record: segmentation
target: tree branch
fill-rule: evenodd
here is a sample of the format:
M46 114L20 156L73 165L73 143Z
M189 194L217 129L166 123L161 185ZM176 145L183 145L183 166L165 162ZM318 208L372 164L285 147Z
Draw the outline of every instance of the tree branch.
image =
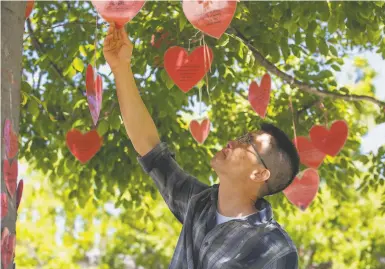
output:
M299 116L307 110L315 105L319 105L321 102L321 100L313 100L313 101L305 105L299 110L297 111L297 115Z
M236 33L236 37L242 41L253 53L255 59L259 61L261 65L265 67L269 72L275 75L280 78L294 88L298 88L298 89L308 93L316 95L323 98L327 97L336 98L348 101L368 101L376 104L381 107L385 107L385 101L382 101L370 96L362 95L356 95L354 94L348 95L337 93L319 89L316 88L298 80L286 73L280 70L272 63L267 60L255 47L251 45L249 40L237 29L233 27L231 27Z
M27 25L28 31L31 37L31 42L36 50L43 54L47 54L46 53L42 47L42 46L35 36L32 28L30 19L28 17L27 21ZM50 64L59 77L66 83L68 83L71 87L76 88L77 88L72 82L64 78L63 73L63 71L49 58L51 57L47 57L50 63ZM83 91L82 94L84 94Z

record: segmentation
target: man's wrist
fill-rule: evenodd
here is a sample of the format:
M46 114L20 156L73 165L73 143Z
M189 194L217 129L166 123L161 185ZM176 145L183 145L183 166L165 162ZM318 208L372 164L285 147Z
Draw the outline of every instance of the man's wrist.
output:
M125 64L121 64L111 69L111 70L115 77L117 76L124 75L124 76L127 75L127 72L132 72L130 64L124 63Z

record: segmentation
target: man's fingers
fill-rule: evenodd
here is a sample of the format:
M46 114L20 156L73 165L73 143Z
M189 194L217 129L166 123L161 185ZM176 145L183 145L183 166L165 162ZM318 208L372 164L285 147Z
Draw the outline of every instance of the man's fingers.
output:
M115 30L115 24L113 23L111 23L108 30L108 34L112 34Z
M105 45L106 46L110 46L111 41L113 37L113 35L112 34L108 34L105 38L104 46Z

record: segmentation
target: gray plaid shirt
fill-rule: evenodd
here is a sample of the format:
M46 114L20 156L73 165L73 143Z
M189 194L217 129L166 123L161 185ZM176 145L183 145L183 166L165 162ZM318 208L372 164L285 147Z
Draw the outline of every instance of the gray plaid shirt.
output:
M216 217L218 190L218 184L211 186L204 184L182 170L175 160L175 155L169 151L166 143L162 142L143 157L138 157L139 162L143 168L153 179L162 196L173 214L183 225L181 233L169 268L176 269L204 269L208 268L223 269L247 268L260 269L298 269L298 257L296 248L291 239L280 225L274 220L270 204L264 199L259 199L255 205L259 211L249 216L244 220L235 219L216 226Z

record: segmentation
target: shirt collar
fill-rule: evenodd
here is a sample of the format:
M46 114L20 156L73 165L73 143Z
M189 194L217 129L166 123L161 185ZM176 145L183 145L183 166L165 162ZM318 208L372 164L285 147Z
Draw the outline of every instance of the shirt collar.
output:
M256 201L255 206L255 208L259 211L249 216L245 219L252 225L258 225L270 222L273 218L273 214L272 210L271 205L268 201L262 198L261 198ZM213 190L210 197L212 201L216 201L212 203L216 206L216 202L218 199L218 194L219 184L215 184L212 186Z

